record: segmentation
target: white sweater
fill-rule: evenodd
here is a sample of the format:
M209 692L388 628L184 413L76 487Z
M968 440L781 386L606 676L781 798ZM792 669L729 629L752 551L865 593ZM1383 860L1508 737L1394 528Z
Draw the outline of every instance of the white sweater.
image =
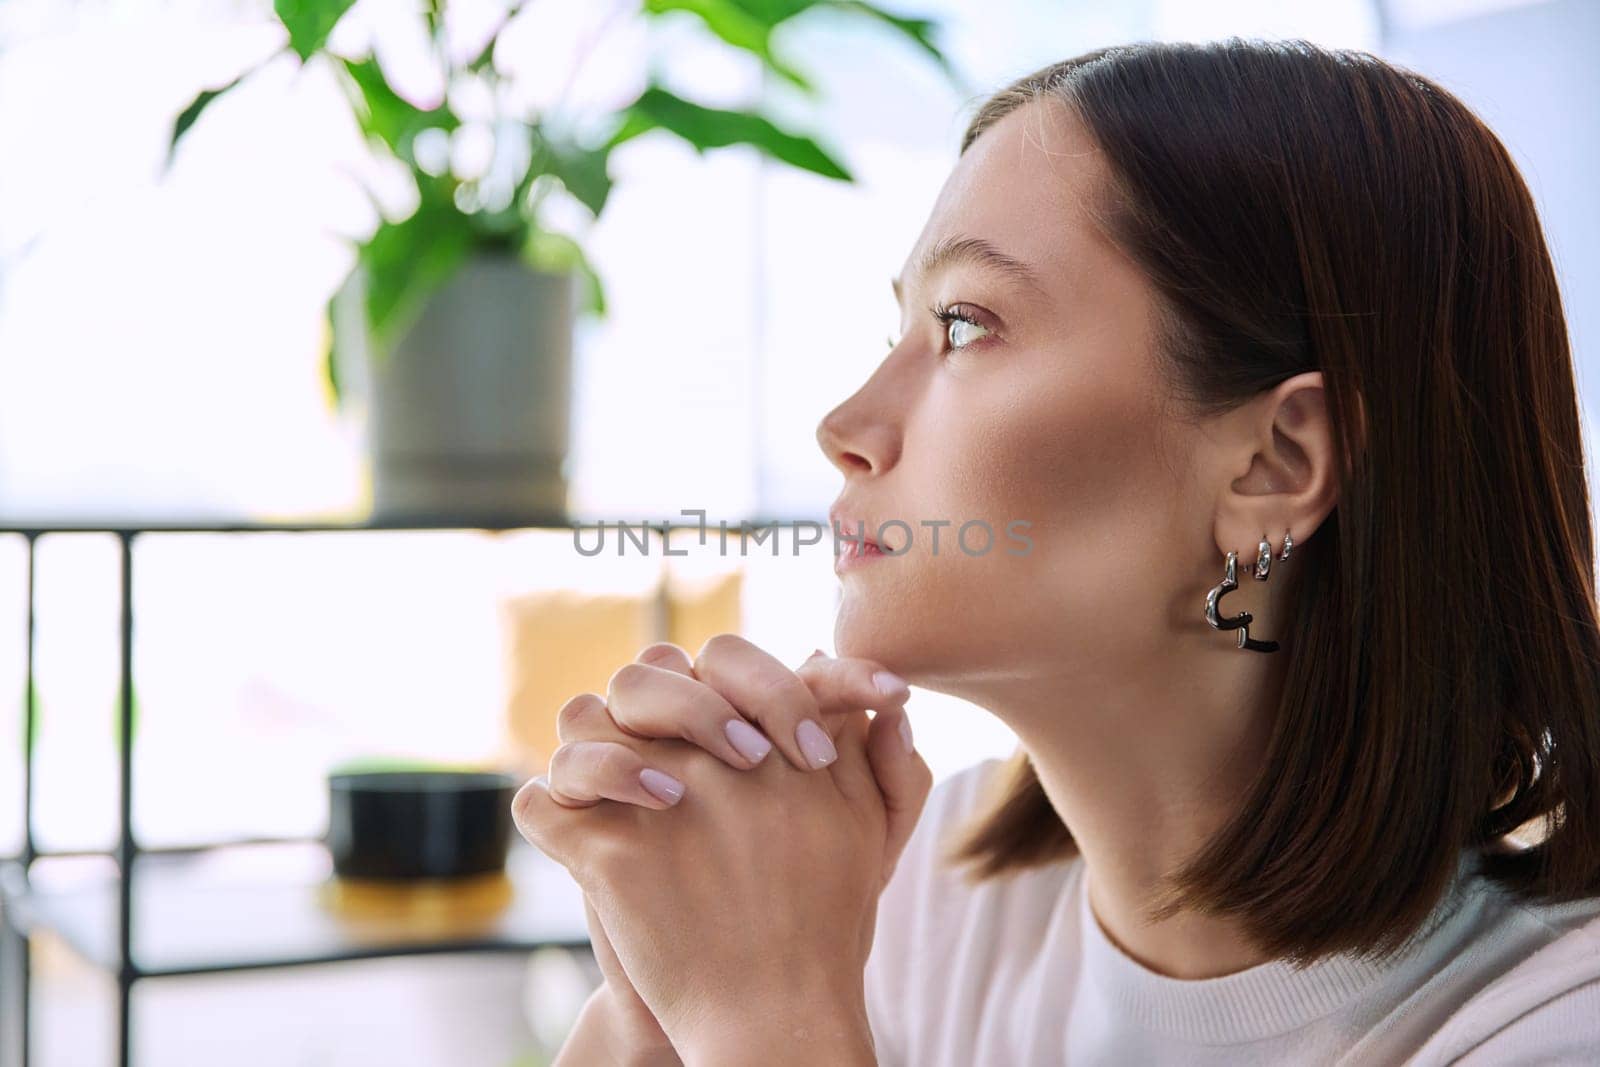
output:
M974 810L984 777L1005 762L991 758L936 784L879 905L874 943L865 974L866 1003L880 1067L1048 1067L1052 1065L1386 1065L1600 1065L1600 898L1554 906L1522 906L1478 874L1476 857L1464 859L1453 888L1401 958L1378 967L1352 956L1328 957L1299 972L1280 959L1218 978L1183 981L1149 970L1112 944L1088 907L1082 858L1023 871L968 888L957 869L935 862L942 836Z

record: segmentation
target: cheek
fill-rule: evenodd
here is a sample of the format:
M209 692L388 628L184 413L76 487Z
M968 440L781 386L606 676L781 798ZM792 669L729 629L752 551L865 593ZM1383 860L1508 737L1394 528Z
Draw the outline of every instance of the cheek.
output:
M1018 389L981 405L965 396L960 417L948 411L933 436L906 442L898 488L916 509L913 550L847 577L835 637L840 652L897 664L926 678L997 667L1075 648L1100 657L1154 638L1161 598L1170 596L1170 579L1162 570L1180 490L1158 447L1156 406L1109 373L1093 381L1063 382L1057 387ZM986 553L984 529L970 528L963 552L956 530L969 519L982 519L994 533ZM933 552L932 531L916 525L923 518L952 520L940 531L937 555Z

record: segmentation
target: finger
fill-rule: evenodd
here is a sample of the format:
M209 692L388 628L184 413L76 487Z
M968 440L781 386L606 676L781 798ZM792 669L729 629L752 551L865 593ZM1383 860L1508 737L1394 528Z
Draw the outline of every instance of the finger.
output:
M645 647L636 658L636 661L676 672L694 678L692 658L686 650L670 642L658 642Z
M659 810L675 805L684 793L682 782L658 768L651 767L641 755L621 742L599 740L582 740L560 744L552 755L546 779L550 796L556 803L569 808L590 807L604 800L615 800Z
M697 745L737 769L744 770L760 765L773 746L770 740L715 689L701 681L673 670L635 661L620 668L611 676L604 704L611 720L621 732L640 738L678 738Z
M911 691L904 681L875 661L857 657L832 658L824 655L814 655L794 670L808 686L824 714L842 710L849 711L869 708L879 712L904 705Z
M902 707L875 715L869 727L866 749L872 772L882 796L887 818L884 875L885 884L893 871L920 816L933 784L932 772L918 751L907 751L906 738L910 736L910 722Z
M817 770L837 760L837 750L817 703L806 683L792 670L770 654L734 633L722 633L709 638L694 660L694 673L701 683L715 690L745 717L758 725L794 767L803 770Z
M556 722L558 740L564 742L604 739L617 733L616 728L609 716L604 697L590 691L572 696L558 711Z
M837 724L836 739L838 758L828 768L839 791L859 810L882 808L883 802L868 755L869 731L871 720L866 709L859 708L848 712L835 712L830 720Z
M574 840L569 820L578 815L556 803L549 793L547 777L540 775L525 782L514 795L511 806L514 824L525 840L554 861L576 873L575 865L576 857L570 846Z

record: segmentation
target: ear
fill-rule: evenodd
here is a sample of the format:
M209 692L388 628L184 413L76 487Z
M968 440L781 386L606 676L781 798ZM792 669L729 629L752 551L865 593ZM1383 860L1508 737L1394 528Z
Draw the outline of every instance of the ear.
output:
M1338 502L1339 473L1321 371L1296 374L1232 413L1237 475L1222 491L1217 511L1215 535L1220 552L1238 551L1241 576L1254 563L1258 544L1264 534L1273 547L1274 556L1281 552L1284 533L1289 530L1296 545L1306 543Z

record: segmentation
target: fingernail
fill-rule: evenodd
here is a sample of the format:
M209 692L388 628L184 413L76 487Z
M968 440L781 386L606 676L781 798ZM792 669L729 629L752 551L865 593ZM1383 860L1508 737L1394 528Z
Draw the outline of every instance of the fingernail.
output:
M837 759L837 752L829 736L814 720L805 719L796 730L796 737L801 750L813 769L819 769Z
M673 777L653 768L645 768L640 773L639 778L644 788L657 798L670 805L678 802L684 791L684 786Z
M808 660L820 656L825 658L829 658L827 653L823 650L817 647L808 659Z
M906 752L908 755L914 751L914 742L908 716L902 713L899 723L899 731L903 741Z
M740 753L753 763L758 763L768 754L772 746L770 741L743 719L729 719L725 725L725 731L731 743Z
M874 684L882 695L892 697L903 695L908 692L908 684L896 674L886 670L879 670L873 676Z

